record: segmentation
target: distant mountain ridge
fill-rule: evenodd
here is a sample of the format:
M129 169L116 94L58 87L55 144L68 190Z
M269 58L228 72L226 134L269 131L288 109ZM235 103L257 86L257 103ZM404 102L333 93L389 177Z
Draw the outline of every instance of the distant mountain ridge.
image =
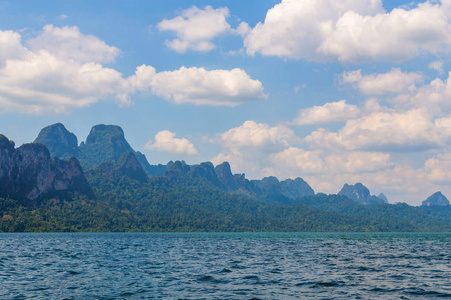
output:
M338 195L342 195L347 197L350 199L362 204L367 205L381 204L388 203L388 201L385 195L381 194L378 196L371 195L369 189L361 183L356 183L355 185L351 185L345 184L338 194Z
M427 206L438 207L449 206L450 204L447 198L439 191L429 197L424 201L422 202L422 206Z
M66 129L63 124L59 123L43 128L35 141L46 145L49 149L51 155L57 157L61 156L65 157L76 156L85 170L92 170L103 163L112 162L111 167L118 162L120 157L125 153L132 153L146 174L150 176L164 175L171 178L176 178L181 175L193 178L204 178L215 186L232 193L245 195L256 198L263 198L270 201L285 202L307 195L314 195L314 191L302 178L288 179L280 182L276 177L267 177L260 180L247 180L244 174L232 174L230 164L225 162L215 167L209 162L189 166L183 161L174 163L170 161L167 165L150 165L144 154L133 149L127 141L123 129L116 125L105 125L101 124L93 126L85 142L76 147L77 137Z
M138 151L134 151L125 138L122 128L116 125L107 125L101 124L93 126L85 142L82 142L79 147L77 144L77 137L72 133L67 130L63 124L59 123L45 127L41 130L34 142L46 145L50 152L51 156L66 159L72 156L77 157L85 170L93 169L101 163L111 161L116 163L121 155L128 152L133 152L146 173L151 176L162 175L167 169L169 165L160 165L154 166L149 164L144 154Z
M67 161L52 156L46 146L39 143L25 144L16 149L14 143L0 134L0 231L44 231L48 232L67 231L341 231L451 231L451 205L441 193L437 193L427 199L423 207L413 207L406 204L386 204L385 195L373 196L363 184L345 185L338 195L315 194L312 188L301 178L281 180L271 176L258 180L247 180L244 174L233 174L229 163L225 162L215 167L210 161L190 166L183 161L169 162L163 175L150 177L144 170L135 152L125 140L121 129L105 127L97 127L91 141L93 152L106 161L85 172L77 158L72 155ZM47 130L54 133L40 136L47 141L63 141L62 145L53 142L54 151L68 154L73 142L66 143L68 135L59 124L59 128ZM103 146L108 149L104 152L98 150ZM45 139L53 134L55 140Z
M271 202L290 203L295 199L306 196L312 196L316 193L302 178L288 179L280 181L275 177L271 176L258 180L247 180L244 174L232 174L230 163L224 162L215 167L209 162L205 162L198 165L187 165L184 161L170 162L165 165L150 165L143 153L134 150L126 140L123 129L116 125L105 125L101 124L93 126L85 142L77 146L77 137L66 129L63 124L58 123L43 128L34 143L41 143L47 146L52 157L67 159L72 156L77 157L85 170L92 170L107 162L112 162L111 168L118 164L120 157L126 153L133 153L133 160L137 161L142 168L134 171L137 177L142 177L142 171L149 176L163 176L173 179L184 177L191 178L201 178L230 193L244 195L255 198L264 199ZM338 194L364 205L371 205L388 203L386 196L382 193L377 196L371 194L367 187L360 183L353 185L345 184ZM448 200L442 195L437 193L423 202L423 206L444 206L449 205Z

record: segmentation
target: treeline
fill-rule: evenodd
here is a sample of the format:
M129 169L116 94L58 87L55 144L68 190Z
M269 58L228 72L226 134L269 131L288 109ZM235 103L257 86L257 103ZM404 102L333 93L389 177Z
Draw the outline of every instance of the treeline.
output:
M190 231L195 232L206 231L229 232L238 231L275 231L279 232L292 231L327 231L331 232L362 231L403 231L451 231L451 212L449 208L435 209L409 206L404 204L383 204L368 206L359 204L343 196L321 194L299 198L287 205L228 193L212 185L201 178L180 177L173 180L163 176L153 177L144 182L125 176L108 176L100 171L88 173L88 181L94 192L95 200L73 192L70 198L60 199L56 197L44 199L33 205L25 205L20 200L0 198L0 232L129 232L133 231L150 232Z

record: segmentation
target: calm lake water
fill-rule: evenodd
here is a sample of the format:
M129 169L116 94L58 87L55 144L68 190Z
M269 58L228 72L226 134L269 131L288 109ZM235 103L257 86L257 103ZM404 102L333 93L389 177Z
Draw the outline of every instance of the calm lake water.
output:
M419 299L440 297L451 297L451 234L447 233L204 233L93 233L69 233L35 234L0 234L0 299L252 299Z

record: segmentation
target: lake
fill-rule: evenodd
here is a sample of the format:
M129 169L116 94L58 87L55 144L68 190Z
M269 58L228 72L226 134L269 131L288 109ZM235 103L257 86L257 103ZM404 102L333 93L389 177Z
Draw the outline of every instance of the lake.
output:
M2 233L0 237L0 299L304 299L419 299L440 297L451 297L451 233L45 233Z

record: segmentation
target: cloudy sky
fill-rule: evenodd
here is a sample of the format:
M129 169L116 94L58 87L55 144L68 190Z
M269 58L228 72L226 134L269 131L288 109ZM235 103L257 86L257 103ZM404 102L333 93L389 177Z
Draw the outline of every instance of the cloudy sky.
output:
M0 1L0 132L20 145L34 140L41 128L60 121L83 142L95 124L115 124L123 127L127 139L134 149L145 153L151 164L166 163L170 160L184 159L190 164L212 161L215 165L228 160L234 173L244 173L252 180L275 174L279 179L302 177L318 192L337 193L345 183L363 182L374 194L384 193L391 203L406 202L415 206L438 189L451 198L451 81L449 77L451 50L451 1L314 0L182 1Z

